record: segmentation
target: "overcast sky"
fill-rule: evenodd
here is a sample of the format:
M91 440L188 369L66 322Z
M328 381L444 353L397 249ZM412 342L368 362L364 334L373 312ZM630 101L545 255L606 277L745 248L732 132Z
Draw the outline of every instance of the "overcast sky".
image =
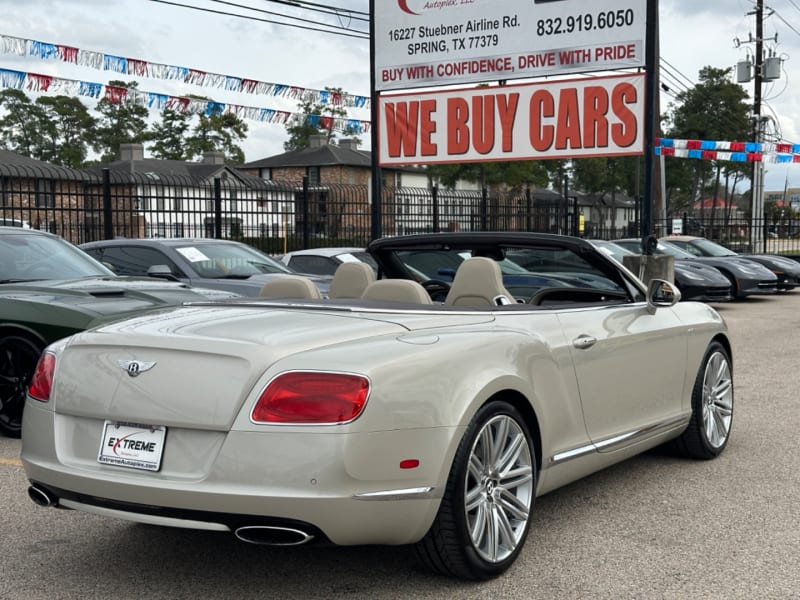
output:
M245 14L266 20L283 20L269 14L242 10L232 5L248 6L276 13L288 13L366 32L366 23L295 9L271 0L168 0L0 0L0 35L29 39L163 64L310 89L340 87L351 94L369 96L369 44L366 40L182 8L172 4L192 5L219 12ZM661 56L666 63L661 82L678 91L696 82L699 70L708 65L720 68L733 67L755 49L747 41L755 32L754 0L660 0ZM791 92L800 84L800 0L769 0L764 37L778 36L778 42L768 41L765 48L784 58L782 78L764 86L762 114L773 118L784 141L800 144L800 95ZM139 88L146 91L173 95L202 94L221 102L296 112L296 100L197 87L169 81L141 78ZM0 53L0 68L99 83L131 77L57 61ZM283 126L248 120L249 135L243 146L248 162L280 153L287 135ZM800 187L800 165L767 165L767 189L782 189L787 177L790 187ZM316 4L368 12L369 0L316 0ZM369 121L369 111L353 109L350 117ZM753 83L743 85L752 98ZM602 0L584 0L589 7ZM662 99L664 106L671 98L666 94ZM376 0L378 5L391 0Z

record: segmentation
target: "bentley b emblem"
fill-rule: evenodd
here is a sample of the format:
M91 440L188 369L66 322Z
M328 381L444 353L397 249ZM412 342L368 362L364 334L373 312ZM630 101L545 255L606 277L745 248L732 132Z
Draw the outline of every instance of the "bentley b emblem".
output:
M118 365L121 369L125 370L130 377L136 377L140 374L149 370L155 366L156 362L152 362L132 360L119 360Z

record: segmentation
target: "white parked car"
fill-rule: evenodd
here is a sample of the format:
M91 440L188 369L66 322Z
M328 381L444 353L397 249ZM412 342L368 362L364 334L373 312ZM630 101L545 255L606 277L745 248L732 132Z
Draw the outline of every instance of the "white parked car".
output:
M422 562L438 572L465 578L486 579L503 573L521 552L531 523L535 497L663 443L684 457L711 459L722 453L730 437L734 398L731 346L724 322L713 308L696 302L678 302L681 294L669 282L654 280L647 285L582 239L533 234L469 233L389 238L373 242L368 249L388 278L370 283L360 299L323 300L309 281L290 298L245 298L222 303L196 303L101 326L51 345L37 365L26 404L21 456L35 503L142 522L228 532L247 542L283 545L315 543L414 545ZM411 281L406 259L419 265L427 252L431 261L461 257L451 283ZM528 298L515 297L505 288L498 263L509 253L529 265L532 289ZM444 303L433 302L424 285L437 292L449 287Z
M0 226L5 226L18 227L26 229L31 229L30 225L27 221L20 219L5 217L0 217Z

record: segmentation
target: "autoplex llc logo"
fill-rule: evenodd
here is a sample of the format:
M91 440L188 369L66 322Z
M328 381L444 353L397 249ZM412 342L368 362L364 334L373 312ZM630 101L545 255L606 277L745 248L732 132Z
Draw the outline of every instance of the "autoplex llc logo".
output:
M413 15L419 15L432 10L440 10L452 8L462 5L473 4L475 0L397 0L399 8L405 13Z

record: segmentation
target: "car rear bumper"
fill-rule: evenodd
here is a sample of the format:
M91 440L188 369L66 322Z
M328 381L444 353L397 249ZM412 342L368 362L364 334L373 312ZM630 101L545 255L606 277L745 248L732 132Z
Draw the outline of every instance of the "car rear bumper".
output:
M374 433L361 440L358 435L330 433L313 437L284 433L229 432L213 456L197 458L205 465L190 473L176 472L170 465L167 445L162 470L154 473L96 462L97 449L90 453L62 443L65 430L73 427L62 422L72 419L28 404L25 412L22 459L29 481L54 499L51 504L140 522L201 529L237 532L241 527L274 527L300 530L316 540L327 540L340 545L369 544L409 544L422 539L437 513L443 488L438 471L446 452L447 437L457 433L439 428L412 432L408 452L420 458L420 468L414 472L389 469L381 461L400 443L397 432ZM100 445L99 424L97 434L87 448ZM177 432L172 441L181 439Z

